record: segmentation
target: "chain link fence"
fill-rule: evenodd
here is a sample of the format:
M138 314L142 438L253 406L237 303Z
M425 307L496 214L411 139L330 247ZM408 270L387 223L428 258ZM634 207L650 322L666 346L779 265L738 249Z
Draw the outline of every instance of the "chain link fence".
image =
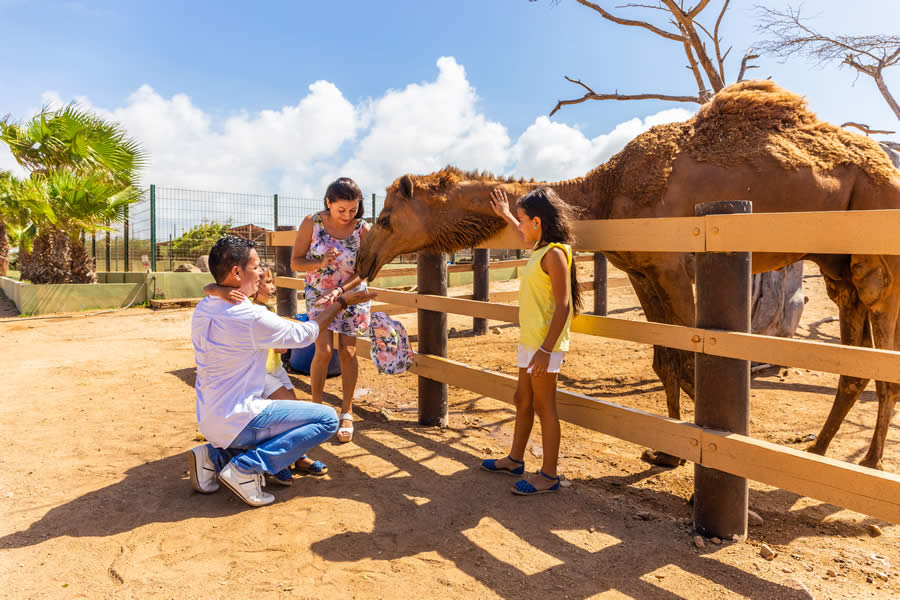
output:
M322 199L283 196L170 188L151 185L129 209L126 221L112 227L108 234L101 233L91 238L90 245L97 271L171 271L188 269L207 256L212 245L223 235L235 235L256 241L261 259L268 264L274 264L274 248L267 246L266 234L279 225L299 225L305 216L323 209ZM368 221L383 209L384 199L373 194L366 200L365 213Z

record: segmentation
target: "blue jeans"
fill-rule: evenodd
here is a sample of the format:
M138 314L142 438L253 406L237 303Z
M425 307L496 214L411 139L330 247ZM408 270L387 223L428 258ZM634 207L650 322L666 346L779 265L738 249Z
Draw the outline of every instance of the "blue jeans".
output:
M289 400L274 400L244 428L227 449L221 449L208 445L216 470L221 471L230 460L240 471L250 474L266 473L274 474L288 468L312 448L322 443L335 434L340 424L335 412L330 406L305 401Z

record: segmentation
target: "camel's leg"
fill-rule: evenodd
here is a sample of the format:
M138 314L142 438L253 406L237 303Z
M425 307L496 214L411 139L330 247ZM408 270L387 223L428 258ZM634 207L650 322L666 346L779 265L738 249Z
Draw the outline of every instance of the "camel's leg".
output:
M873 341L876 348L894 350L895 342L898 338L898 309L900 309L900 283L896 280L900 272L900 257L890 256L855 256L851 257L851 276L860 298L868 307ZM873 438L867 453L860 463L864 466L881 469L883 450L897 397L900 393L900 384L889 382L876 382L876 391L878 398L878 414Z
M839 311L841 341L843 345L864 346L871 347L872 344L868 321L868 309L860 300L856 289L848 278L833 279L823 273L827 292L830 298L837 304ZM824 455L831 441L849 412L868 383L869 379L840 375L837 391L832 408L817 438L806 449L814 454Z
M683 258L675 256L664 262L655 256L655 262L643 272L630 274L631 281L649 321L671 323L683 325L692 325L694 321L693 291ZM662 382L666 398L668 415L673 418L680 418L680 394L682 386L693 393L693 380L685 384L682 380L686 372L693 376L693 357L692 353L654 345L653 369ZM683 463L683 459L661 452L647 449L641 459L653 464L664 466L677 466Z

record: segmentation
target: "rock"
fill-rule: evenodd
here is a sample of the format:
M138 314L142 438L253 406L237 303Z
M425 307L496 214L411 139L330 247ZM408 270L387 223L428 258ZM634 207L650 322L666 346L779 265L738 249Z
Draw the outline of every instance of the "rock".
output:
M887 581L889 576L886 573L882 572L876 572L875 574L877 578L878 578L884 581Z
M748 522L750 526L761 526L764 522L763 518L759 514L752 510L748 510Z
M451 327L448 332L448 337L453 337L457 335L457 329L453 327Z
M829 577L837 577L837 574L835 570L830 568L828 570L827 568L826 575Z
M209 272L209 260L208 255L202 255L197 258L194 264L199 268L201 272Z
M560 486L566 488L570 487L573 485L571 481L567 479L564 475L560 475Z
M802 558L801 555L797 554L798 553L793 553L792 552L791 557L797 560L799 560Z
M596 532L596 528L593 526L592 526L588 528L588 530L591 534L592 533Z
M872 577L871 576L867 576L866 578L866 582L871 584L874 581Z
M714 544L719 545L723 542L722 541L721 539L717 537L713 537L710 541Z
M815 600L815 598L810 590L806 586L803 582L798 579L795 579L791 581L798 589L802 593L802 597L808 600Z
M868 527L869 534L873 537L878 537L883 535L883 531L878 525L870 524Z
M489 456L493 454L493 449L489 447L484 447L482 451L485 454Z
M770 561L774 559L777 555L773 549L767 545L768 544L763 543L760 548L759 555L765 559Z
M395 420L392 411L386 408L381 408L380 412L385 421L390 422Z
M705 547L705 543L702 536L698 535L694 536L693 541L694 545L698 548L703 548Z
M502 333L499 327L493 327L491 330L492 333L496 335L500 335Z
M194 265L187 263L183 263L176 267L175 272L201 272L201 269Z
M650 513L646 511L642 511L635 514L635 518L640 520L649 521L653 519L653 515Z

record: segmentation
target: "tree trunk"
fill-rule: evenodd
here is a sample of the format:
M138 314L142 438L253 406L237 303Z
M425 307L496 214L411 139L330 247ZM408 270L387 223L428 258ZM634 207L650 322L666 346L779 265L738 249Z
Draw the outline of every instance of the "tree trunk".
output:
M93 259L85 247L82 240L75 240L71 246L71 279L72 283L96 283L97 279L93 263Z
M7 276L9 265L9 242L5 222L0 219L0 276Z
M33 249L29 260L30 266L28 279L33 283L71 283L71 243L68 235L61 231L52 229L40 233L34 240Z
M886 101L893 111L898 120L900 118L900 106L893 96L885 83L880 68L873 77L879 90Z
M753 275L751 306L752 313L751 324L751 332L755 334L785 337L791 337L798 326L805 302L804 294L802 289L803 269L802 260L778 270Z

